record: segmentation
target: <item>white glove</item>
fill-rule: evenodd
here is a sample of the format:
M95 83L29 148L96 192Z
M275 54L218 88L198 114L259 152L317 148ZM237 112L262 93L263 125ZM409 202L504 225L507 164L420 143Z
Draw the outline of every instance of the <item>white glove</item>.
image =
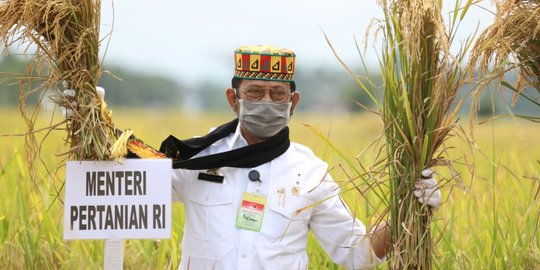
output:
M105 89L99 86L96 86L96 92L98 96L102 99L106 98L105 97Z
M422 171L422 179L419 179L415 184L415 189L413 193L420 203L428 205L434 209L437 209L442 203L442 196L434 176L434 172L429 168Z
M64 98L68 101L71 106L62 107L64 108L64 115L65 119L72 119L75 114L75 113L72 108L77 108L78 106L78 102L76 99L76 91L72 89L67 89L63 91ZM101 87L97 86L96 89L97 96L104 100L105 94L105 89ZM65 83L64 86L67 86L67 83Z
M63 91L64 98L67 100L67 106L62 106L64 113L64 117L69 120L70 119L74 117L75 113L72 108L76 108L78 107L78 103L76 99L76 91L71 89L67 89Z

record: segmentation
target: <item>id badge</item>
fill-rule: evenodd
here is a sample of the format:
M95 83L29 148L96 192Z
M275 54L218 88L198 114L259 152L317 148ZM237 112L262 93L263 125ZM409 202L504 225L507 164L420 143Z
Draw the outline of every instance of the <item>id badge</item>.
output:
M266 197L261 195L257 195L252 193L245 192L243 195L241 204L240 208L238 212L236 223L236 227L244 229L259 232L262 224L264 213L264 209L266 205Z

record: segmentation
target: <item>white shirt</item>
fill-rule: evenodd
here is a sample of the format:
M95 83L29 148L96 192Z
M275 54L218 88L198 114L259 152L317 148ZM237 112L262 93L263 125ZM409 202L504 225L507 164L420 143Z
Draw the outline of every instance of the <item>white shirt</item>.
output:
M308 269L308 257L306 253L307 238L309 228L313 232L322 248L327 252L333 261L344 266L348 269L359 269L370 268L380 261L372 251L365 227L359 220L354 219L338 195L339 187L327 172L327 164L316 157L311 150L301 144L291 143L289 149L279 157L258 167L249 169L225 167L219 169L218 173L224 176L224 183L215 183L196 179L201 171L178 169L173 170L172 185L173 199L183 202L185 207L185 224L182 245L182 257L179 269L211 270L248 269ZM260 232L236 228L236 219L244 191L261 194L267 197L263 221ZM238 126L236 132L216 142L196 156L201 156L218 153L245 146L247 146ZM250 181L247 174L254 168L260 173L261 183Z

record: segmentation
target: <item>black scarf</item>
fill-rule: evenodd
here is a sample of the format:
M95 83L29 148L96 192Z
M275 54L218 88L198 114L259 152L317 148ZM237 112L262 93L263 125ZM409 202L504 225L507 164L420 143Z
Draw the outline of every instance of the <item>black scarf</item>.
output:
M195 158L191 158L218 140L223 138L235 132L238 124L238 119L220 126L210 133L203 137L194 138L186 140L180 140L171 135L163 141L160 148L160 152L164 153L169 157L173 159L173 168L176 169L180 168L194 170L219 168L224 167L251 168L259 166L272 160L284 153L290 147L289 134L289 129L286 127L274 136L263 142L254 144L224 152Z

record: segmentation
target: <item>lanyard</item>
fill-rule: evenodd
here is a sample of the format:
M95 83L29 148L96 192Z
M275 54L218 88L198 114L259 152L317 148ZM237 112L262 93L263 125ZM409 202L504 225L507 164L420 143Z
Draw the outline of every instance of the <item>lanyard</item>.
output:
M261 186L262 180L260 179L260 175L259 171L255 170L251 170L248 174L248 177L250 181L254 182L258 182L258 184L257 188L256 193L259 193L260 189L260 184Z

